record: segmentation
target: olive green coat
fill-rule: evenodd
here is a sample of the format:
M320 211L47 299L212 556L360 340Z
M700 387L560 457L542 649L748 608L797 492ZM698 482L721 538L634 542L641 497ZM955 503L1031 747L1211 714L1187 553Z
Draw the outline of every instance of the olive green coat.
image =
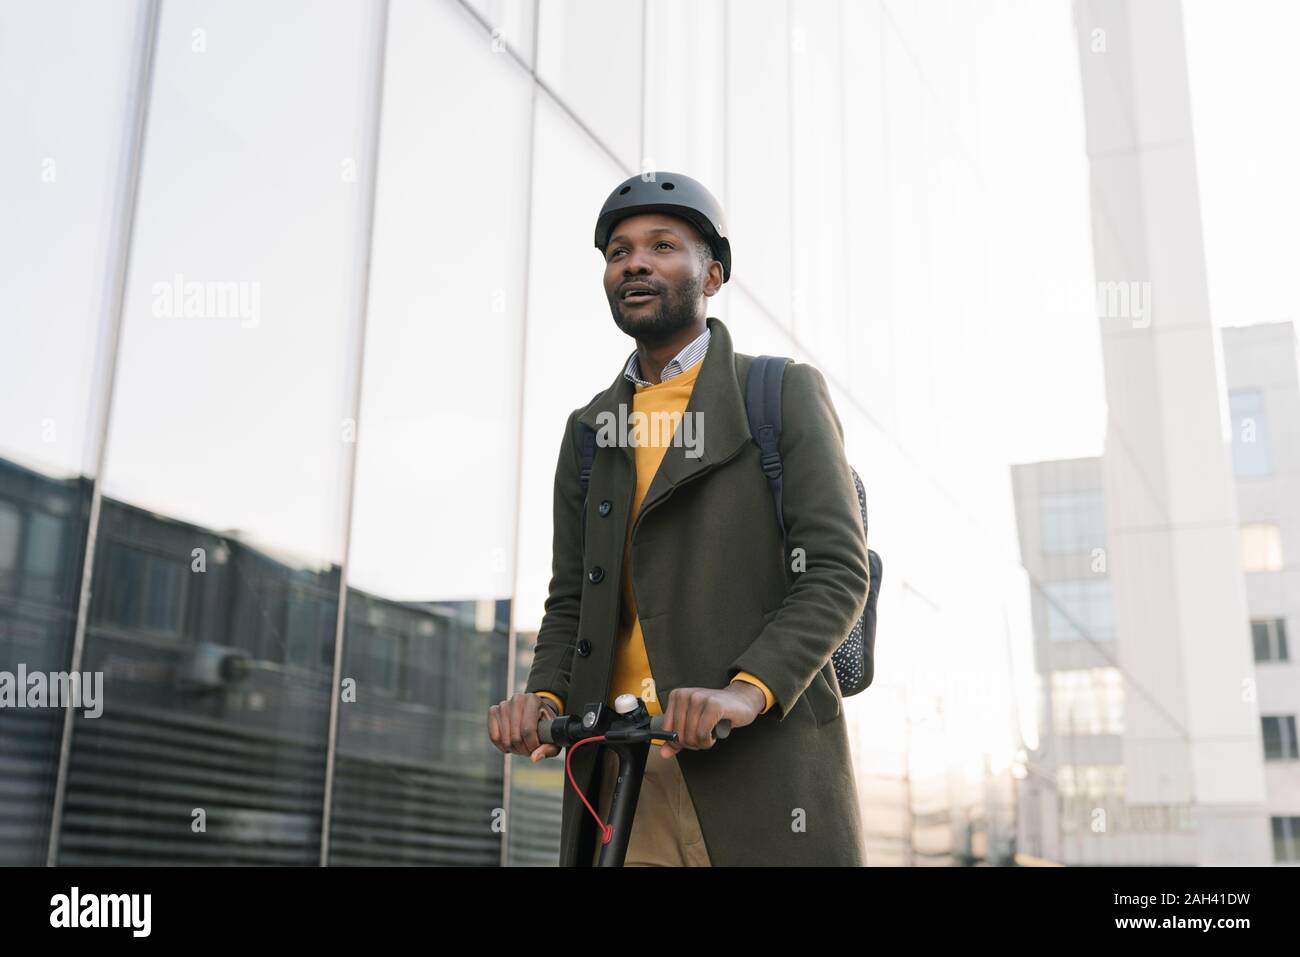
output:
M807 563L785 595L779 529L770 492L748 429L743 389L752 356L734 352L726 325L709 317L710 343L686 411L703 416L703 455L691 457L685 444L669 446L632 527L632 582L656 691L662 704L676 687L724 688L738 671L749 671L767 684L777 700L770 710L710 749L680 751L678 758L713 865L865 865L865 847L842 704L830 657L862 613L869 587L867 546L839 423L822 373L808 364L792 363L786 369L782 410L785 514L791 549L803 548ZM599 447L590 478L585 553L582 544L582 500L575 421L599 428L599 413L631 412L634 387L620 372L610 388L567 418L555 475L553 573L526 691L552 691L576 714L584 704L607 700L618 624L625 534L635 489L633 448ZM560 865L586 865L594 853L595 822L566 781L563 803ZM593 801L598 788L594 746L573 754L574 777Z

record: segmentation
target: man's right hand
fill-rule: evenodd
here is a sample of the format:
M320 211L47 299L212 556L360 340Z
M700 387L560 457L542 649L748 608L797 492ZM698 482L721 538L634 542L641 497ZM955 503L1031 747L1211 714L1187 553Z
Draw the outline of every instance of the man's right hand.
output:
M528 756L535 762L559 754L559 746L542 742L537 735L537 723L544 718L553 718L557 717L554 702L533 693L517 693L509 699L490 707L488 719L489 735L494 745L504 753Z

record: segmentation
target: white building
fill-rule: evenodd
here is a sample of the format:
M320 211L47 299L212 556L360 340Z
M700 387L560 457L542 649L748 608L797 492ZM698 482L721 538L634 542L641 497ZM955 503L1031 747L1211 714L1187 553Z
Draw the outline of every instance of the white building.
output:
M1300 473L1300 384L1295 326L1287 322L1224 329L1223 336L1224 360L1233 438L1233 459L1241 527L1242 559L1250 616L1255 673L1252 685L1260 714L1267 793L1266 804L1276 862L1300 863L1300 752L1297 747L1296 716L1300 709L1300 669L1288 640L1288 626L1293 638L1300 615Z
M1030 755L1029 773L1021 783L1018 844L1024 853L1070 864L1214 864L1201 832L1206 810L1195 801L1167 802L1145 800L1131 792L1125 758L1144 744L1130 719L1134 700L1164 711L1169 688L1145 684L1128 669L1129 648L1151 642L1150 633L1117 625L1113 583L1124 572L1113 564L1101 457L1020 465L1013 468L1022 555L1031 577L1042 747ZM1258 708L1259 722L1250 749L1257 755L1250 772L1262 774L1268 792L1251 817L1267 818L1273 844L1268 858L1238 863L1300 863L1300 774L1295 725L1300 703L1300 676L1287 642L1287 625L1300 617L1300 579L1285 557L1300 548L1300 435L1300 398L1293 327L1286 323L1227 329L1223 335L1228 404L1232 419L1232 459L1240 527L1240 570L1249 600L1250 639L1243 628L1233 629L1231 655L1248 654L1255 664L1241 679L1241 703ZM1159 780L1175 776L1199 742L1190 732L1181 754L1159 753L1169 763L1148 765L1148 778ZM1179 655L1187 656L1192 630L1177 629L1162 638L1179 643Z

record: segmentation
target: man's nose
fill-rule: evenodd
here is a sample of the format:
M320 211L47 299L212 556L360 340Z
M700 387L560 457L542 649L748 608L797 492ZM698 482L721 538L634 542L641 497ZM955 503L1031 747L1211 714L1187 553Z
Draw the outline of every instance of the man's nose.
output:
M635 275L645 275L651 272L650 262L647 254L643 252L633 252L628 254L624 261L624 274L625 278Z

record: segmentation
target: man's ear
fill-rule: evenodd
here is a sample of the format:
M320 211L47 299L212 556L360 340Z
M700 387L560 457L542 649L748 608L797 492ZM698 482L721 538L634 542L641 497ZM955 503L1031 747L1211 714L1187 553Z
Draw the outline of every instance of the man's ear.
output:
M704 296L711 297L717 294L723 286L723 269L722 265L719 261L715 260L708 265L708 274L704 286Z

